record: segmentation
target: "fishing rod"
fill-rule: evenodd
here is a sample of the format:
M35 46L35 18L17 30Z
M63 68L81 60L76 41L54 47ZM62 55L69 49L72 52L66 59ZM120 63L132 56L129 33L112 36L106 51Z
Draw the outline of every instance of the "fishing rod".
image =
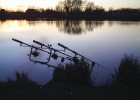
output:
M58 50L51 47L51 44L50 46L46 46L46 45L34 40L32 41L35 43L41 45L41 49L43 46L48 48L54 51L55 52L57 52L69 57L71 58L73 57L65 53L61 52L63 50Z
M57 44L65 49L63 51L65 52L66 49L74 53L75 55L74 57L71 56L65 53L61 52L62 50L60 51L60 50L58 50L51 47L51 46L46 46L45 44L43 44L37 41L33 40L34 43L41 45L41 49L43 46L46 47L69 57L68 57L73 58L73 61L77 63L80 61L77 59L76 55L78 55L81 56L81 57L86 59L92 62L92 66L94 66L95 65L95 62L85 57L86 57L68 48L69 48L59 43ZM98 64L99 66L102 66ZM97 63L96 63L97 64Z
M69 55L68 54L64 53L65 51L66 50L64 49L65 50L59 50L55 49L50 46L48 46L37 41L33 40L34 43L41 45L41 49L43 46L48 48L54 51L55 52L57 52L62 54L66 56L68 56L66 57L70 59L68 60L73 60L73 62L78 63L79 63L79 60L76 56L76 55L73 57ZM60 52L63 51L64 52ZM73 52L74 52L74 51L73 50ZM76 52L75 51L75 53L76 53ZM81 57L82 57L82 56L81 55Z
M61 59L61 62L64 62L65 58L67 60L73 60L74 62L73 58L75 58L65 53L61 52L63 50L58 50L51 47L53 45L46 45L34 40L32 41L35 43L40 45L42 47L37 47L33 45L30 45L19 40L13 38L12 40L16 42L20 43L20 46L28 47L32 48L31 49L29 56L30 61L37 63L39 63L37 62L44 63L39 61L33 60L32 59L32 55L35 57L39 56L39 52L36 51L39 50L49 54L48 61L43 64L48 63L49 63L51 57L55 59L56 61L58 57L62 58ZM61 54L66 56L66 57L58 56L56 53L57 52ZM44 50L44 49L48 49L49 51ZM32 50L35 49L35 51ZM47 48L42 48L45 47Z
M61 47L65 49L63 50L58 50L52 47L52 45L46 45L35 40L33 40L33 42L41 46L39 47L37 47L33 45L30 45L19 40L13 38L12 40L16 42L20 43L20 46L24 46L22 45L23 43L26 47L30 47L31 48L29 56L30 61L37 63L44 64L55 68L57 67L49 64L48 63L50 62L50 58L54 58L56 61L58 57L61 57L61 62L64 62L65 59L67 60L68 60L72 61L71 60L75 63L78 64L79 62L79 60L77 56L81 56L80 57L85 59L91 62L92 68L96 65L101 67L107 70L108 70L107 68L99 64L94 61L93 61L90 59L80 54L75 51L74 51L63 45L59 43L57 44ZM39 52L36 51L39 50L41 51L49 54L49 57L46 59L49 61L45 62L34 60L32 58L32 56L36 57L39 56ZM75 54L75 55L74 57L65 53L64 54L65 50L69 50L71 52ZM56 52L62 54L62 56L57 55ZM49 51L44 50L44 49L48 49ZM63 55L64 57L65 55L66 57L64 58ZM35 51L32 50L35 49ZM46 48L43 48L44 47Z
M85 59L86 59L91 62L92 62L92 66L95 66L95 64L103 68L109 70L107 68L99 64L94 61L93 61L90 59L78 53L77 52L70 49L62 44L58 43L59 46L63 48L65 49L63 50L68 50L74 53L76 57L76 55L78 55Z
M32 60L32 56L36 57L39 56L39 52L36 51L38 50L39 50L49 54L49 57L46 59L49 61L45 62L43 62L47 64L50 60L52 52L50 49L50 52L42 49L33 45L30 45L19 40L13 38L12 40L16 42L20 43L20 46L26 45L23 47L30 47L31 48L29 56L29 60L36 63L36 62L40 62L36 60ZM33 51L33 47L35 50L35 51ZM41 63L42 63L42 62L41 61Z
M40 49L40 48L33 45L30 45L19 40L13 38L12 40L16 42L19 42L21 47L23 43L25 45L27 46L25 47L29 47L37 49L47 53L49 54L51 53L46 51L42 49Z
M32 56L36 57L40 55L36 52L38 51L34 51L35 52L37 53L33 53L33 49L33 48L37 50L37 49L47 53L51 55L52 54L52 50L56 51L70 57L73 57L71 56L59 51L59 50L52 48L51 45L49 45L47 46L39 42L34 40L33 42L34 42L41 45L41 49L40 47L33 46L35 45L30 45L19 40L13 38L12 40L16 42L20 43L20 46L23 46L24 43L25 46L23 47L31 47L31 50L29 56L29 60L35 63L38 63L42 65L48 65L46 66L51 67L57 69L63 70L70 73L74 73L68 70L63 69L60 67L55 66L48 63L50 60L51 56L49 56L49 60L46 62L39 61L33 60L32 60L31 56L34 55ZM51 52L50 52L43 50L43 46L47 47L48 50L49 48ZM58 65L61 66L61 65L62 64Z

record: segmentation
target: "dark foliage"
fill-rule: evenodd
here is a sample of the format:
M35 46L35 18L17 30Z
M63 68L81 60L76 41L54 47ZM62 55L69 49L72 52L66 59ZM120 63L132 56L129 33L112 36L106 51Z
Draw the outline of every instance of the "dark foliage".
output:
M107 19L111 19L120 20L140 20L140 9L124 8L120 9L114 10L109 10L106 14Z
M55 10L51 9L34 9L30 8L28 9L24 12L20 11L14 12L6 11L5 9L1 9L0 7L0 20L13 19L20 19L35 20L46 19L44 20L53 19L62 19L79 20L114 20L140 20L140 9L125 8L117 9L115 10L111 9L108 11L104 11L106 10L102 7L97 6L92 2L87 2L87 3L82 0L62 0L64 1L60 1L56 7L56 9Z
M53 75L53 80L59 82L69 84L82 85L86 86L85 85L87 86L92 85L91 79L90 75L92 70L90 67L89 63L82 58L79 62L78 64L74 63L69 63L65 65L59 65L57 69L54 70Z
M24 90L33 89L33 90L38 88L39 86L40 85L35 82L31 80L30 79L28 73L24 72L20 73L17 71L15 72L16 78L16 80L13 80L9 78L8 77L7 82L1 82L0 85L0 89L3 90Z
M114 77L115 83L116 81L119 85L120 84L130 87L136 88L140 88L140 64L137 58L132 55L131 56L125 55L123 59L122 59L120 64L118 68L118 70L116 70L116 73Z
M50 81L45 85L40 88L39 89L40 86L36 83L31 80L30 79L28 73L24 72L20 73L16 71L15 73L16 77L16 80L11 80L9 77L7 82L0 82L0 100L50 100L86 100L84 99L93 100L105 100L103 99L112 100L140 100L140 88L133 89L131 88L123 88L119 86L120 87L105 86L107 87L95 87L89 86L91 87L78 86L81 85L85 85L84 81L85 83L86 81L86 85L90 83L89 80L87 83L87 79L90 80L89 77L92 70L89 66L88 61L87 63L84 59L80 59L79 65L73 63L67 64L64 66L59 66L59 68L54 71L53 77L54 81ZM136 87L139 87L139 82L137 85L137 79L140 74L140 65L137 59L133 56L125 56L122 60L120 64L119 68L115 75L115 80L120 84L124 83L122 84L129 86L134 86L134 84L130 85L124 81L127 77L128 82L133 83L132 80L135 79L135 83ZM64 83L70 82L73 84L77 84L79 85L74 85L66 84ZM63 75L65 75L65 78L70 79L67 82L65 81ZM76 72L74 73L70 73L71 71ZM131 75L132 78L130 78L130 73ZM63 70L59 69L62 68ZM55 82L55 81L57 81L59 82ZM84 78L82 79L79 78Z

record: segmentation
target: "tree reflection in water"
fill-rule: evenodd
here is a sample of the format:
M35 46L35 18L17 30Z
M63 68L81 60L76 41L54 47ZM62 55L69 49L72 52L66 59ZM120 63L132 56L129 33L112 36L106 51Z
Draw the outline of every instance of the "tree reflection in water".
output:
M44 20L28 21L24 20L18 21L14 20L16 21L8 21L4 22L0 21L0 26L3 26L4 23L10 24L12 23L13 25L13 23L17 25L16 27L25 27L23 28L28 27L35 27L42 26L46 26L46 25L51 27L54 26L57 28L58 28L59 31L70 35L79 35L83 33L90 32L91 32L95 29L99 27L99 28L103 26L105 22L103 21L83 21L85 20L81 21L73 21L67 20L51 21Z
M86 31L93 31L95 28L100 27L103 25L104 25L104 21L72 21L67 20L63 21L56 21L56 26L59 30L61 32L68 33L66 34L78 35L84 33L86 33Z

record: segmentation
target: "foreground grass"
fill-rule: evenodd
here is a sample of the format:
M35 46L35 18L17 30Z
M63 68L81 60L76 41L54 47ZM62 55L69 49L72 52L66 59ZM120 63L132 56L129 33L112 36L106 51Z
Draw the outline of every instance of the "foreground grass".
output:
M77 84L77 79L74 86L73 81L72 79L71 82L66 82L60 81L54 79L46 84L47 85L42 86L36 83L29 78L28 73L23 72L21 73L20 73L16 71L16 79L15 81L8 78L7 82L1 82L0 85L0 100L140 100L140 85L139 87L140 79L140 64L138 60L135 57L131 56L125 56L122 60L118 69L113 77L113 80L112 85L101 87L97 87L89 85ZM81 77L76 78L79 79L81 79ZM57 78L59 79L60 78L61 80L61 77ZM76 76L76 74L73 75ZM58 74L61 72L57 73ZM82 82L84 81L79 81Z
M73 85L71 86L67 84L67 85L61 84L63 83L50 82L44 86L40 88L40 87L36 85L36 87L34 84L34 87L29 86L27 87L20 83L21 87L20 88L19 83L16 83L10 84L6 82L4 83L0 83L0 100L87 100L85 99L90 100L140 100L140 89L130 89L123 86L115 86L97 87L89 87L77 86ZM17 89L17 85L19 86Z

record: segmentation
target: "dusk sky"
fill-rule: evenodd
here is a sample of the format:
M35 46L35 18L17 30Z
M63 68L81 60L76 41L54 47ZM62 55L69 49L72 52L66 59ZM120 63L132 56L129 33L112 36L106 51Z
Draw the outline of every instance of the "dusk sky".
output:
M5 8L6 10L6 8L14 10L20 9L25 10L29 7L33 7L48 8L53 8L57 5L60 0L0 0L0 8ZM101 6L107 10L111 7L115 9L122 8L140 8L140 0L85 0L87 1L91 1L95 3L95 5Z

